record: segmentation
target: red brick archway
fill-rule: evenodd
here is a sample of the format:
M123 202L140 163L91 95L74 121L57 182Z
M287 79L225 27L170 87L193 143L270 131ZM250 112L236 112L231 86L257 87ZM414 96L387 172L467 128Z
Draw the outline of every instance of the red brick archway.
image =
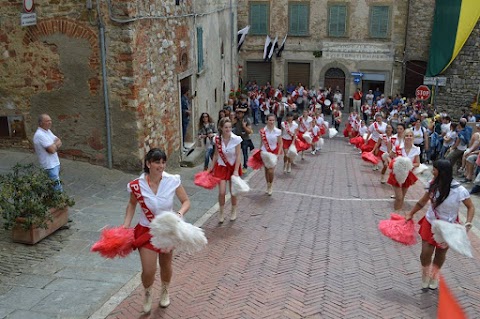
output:
M89 43L92 49L92 53L89 59L89 66L94 69L98 70L100 61L99 56L99 51L98 36L95 30L78 22L63 18L52 18L50 19L40 20L36 26L29 27L23 39L23 44L27 46L33 42L37 42L42 37L60 33L76 39L86 39Z

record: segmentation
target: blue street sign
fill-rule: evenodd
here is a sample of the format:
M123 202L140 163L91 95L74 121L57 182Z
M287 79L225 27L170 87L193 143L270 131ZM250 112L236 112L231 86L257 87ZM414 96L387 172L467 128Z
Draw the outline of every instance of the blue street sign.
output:
M360 72L352 72L351 75L357 77L363 77L364 73Z
M355 77L353 81L355 82L353 83L358 83L362 80L360 78L356 77Z

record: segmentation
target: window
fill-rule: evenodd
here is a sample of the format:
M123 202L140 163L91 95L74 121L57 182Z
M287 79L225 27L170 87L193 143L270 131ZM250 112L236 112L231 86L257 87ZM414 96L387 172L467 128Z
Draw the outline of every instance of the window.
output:
M334 37L341 37L346 36L346 27L347 9L346 5L333 5L329 7L329 17L328 32L329 36Z
M269 30L269 2L251 2L250 5L249 17L250 19L250 28L249 32L253 35L267 35Z
M13 115L9 116L0 116L0 137L22 138L26 138L26 134L23 116L19 115Z
M309 31L309 5L305 3L289 3L289 35L296 36L307 36Z
M387 38L389 29L389 6L372 6L370 12L370 36L373 38Z
M200 72L204 69L204 65L203 46L203 28L201 27L197 27L197 58L198 68L198 72Z

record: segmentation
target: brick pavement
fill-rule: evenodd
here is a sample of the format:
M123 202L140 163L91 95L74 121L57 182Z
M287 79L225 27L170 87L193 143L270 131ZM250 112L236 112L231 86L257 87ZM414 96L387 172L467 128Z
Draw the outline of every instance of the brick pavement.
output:
M359 155L341 137L325 142L324 150L317 156L306 155L306 160L297 162L291 176L281 173L281 162L276 172L273 197L266 196L263 172L256 173L249 182L254 191L240 199L238 220L218 225L216 215L203 225L209 240L208 248L194 256L180 255L174 258L174 276L171 287L171 304L166 310L157 307L159 296L159 277L154 287L155 304L150 315L141 315L143 289L140 285L106 318L113 319L136 318L378 318L436 318L438 291L421 292L420 285L419 244L409 248L383 237L377 229L379 220L388 218L393 206L390 186L379 184L379 172L372 172L370 166L362 162ZM444 278L470 318L480 318L480 241L474 234L470 234L475 256L472 260L449 251L443 271ZM405 211L411 207L423 192L421 183L417 182L408 192Z

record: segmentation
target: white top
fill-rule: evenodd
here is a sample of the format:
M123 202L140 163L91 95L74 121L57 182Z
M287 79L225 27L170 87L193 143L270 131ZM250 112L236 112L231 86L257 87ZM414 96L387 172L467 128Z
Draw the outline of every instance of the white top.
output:
M424 142L424 132L425 128L420 127L420 128L418 131L415 126L413 127L412 128L413 136L414 138L413 143L416 144L420 144Z
M384 134L386 130L387 126L387 123L383 122L381 123L383 124L378 124L378 122L374 122L369 126L369 130L371 134L371 138L376 142L378 141L378 138L380 138L380 134ZM378 132L379 131L380 131L380 133ZM378 129L378 131L377 130Z
M176 190L181 184L181 180L180 175L174 175L164 172L162 174L162 178L158 187L156 195L154 194L147 182L145 172L139 178L139 182L140 190L144 200L145 204L155 216L159 215L161 212L173 210L174 199ZM140 225L147 227L150 223L142 209L139 221ZM127 188L129 193L131 193L130 183L128 183Z
M368 128L365 124L363 127L362 125L359 129L359 134L362 136L368 132Z
M460 185L457 181L453 180L450 186L458 186L454 188L451 188L448 197L435 209L438 217L440 219L451 223L456 221L460 207L460 203L466 199L470 198L469 191L464 187ZM427 220L431 223L437 219L433 210L431 204L427 211L426 216ZM427 190L428 193L428 187Z
M456 140L457 136L457 132L455 131L448 131L446 135L446 137L450 138L450 140L448 142L444 140L443 144L445 147L449 147L453 146Z
M314 125L312 129L312 134L315 136L319 136L320 134L320 127L318 125Z
M317 125L321 126L324 125L325 120L324 119L322 116L318 116L316 120Z
M34 148L39 160L40 166L45 169L50 169L60 165L59 158L57 152L51 154L45 149L52 145L53 145L57 137L50 130L46 130L42 128L38 127L35 133L33 138Z
M298 127L300 132L305 132L311 129L312 125L313 118L309 116L308 116L306 120L302 116L298 118ZM306 131L304 127L304 125L306 127ZM302 124L303 122L303 126Z
M444 133L448 133L450 131L451 123L443 124L442 122L441 127L441 132Z
M292 136L289 134L288 133L286 129L285 123L287 123L289 129L291 133L292 134L296 134L296 130L298 129L298 124L294 121L293 120L291 124L288 124L288 122L284 121L281 124L283 133L282 136L283 139L288 140L292 140Z
M265 135L270 148L272 151L276 149L277 147L277 138L282 135L282 131L279 129L275 127L270 131L266 126L265 129ZM262 143L261 150L264 151L268 151L263 143L263 140L262 138Z
M395 145L394 145L395 147L398 146L403 149L404 147L404 139L400 139L398 138L398 134L394 134L393 136L395 139Z
M412 145L412 148L411 148L409 153L407 154L404 147L402 149L402 155L403 157L407 157L413 162L411 163L415 163L415 156L420 155L420 147L419 147Z
M390 136L385 135L387 134L382 134L380 148L379 146L379 150L385 153L388 152L387 143L391 142L392 135Z
M224 143L224 139L222 139L222 151L230 165L234 165L236 160L236 153L235 149L237 145L241 144L242 140L243 139L239 136L238 136L231 132L231 136L227 146ZM217 163L221 166L227 166L223 160L220 156L218 156ZM217 139L219 138L218 134L215 138Z

